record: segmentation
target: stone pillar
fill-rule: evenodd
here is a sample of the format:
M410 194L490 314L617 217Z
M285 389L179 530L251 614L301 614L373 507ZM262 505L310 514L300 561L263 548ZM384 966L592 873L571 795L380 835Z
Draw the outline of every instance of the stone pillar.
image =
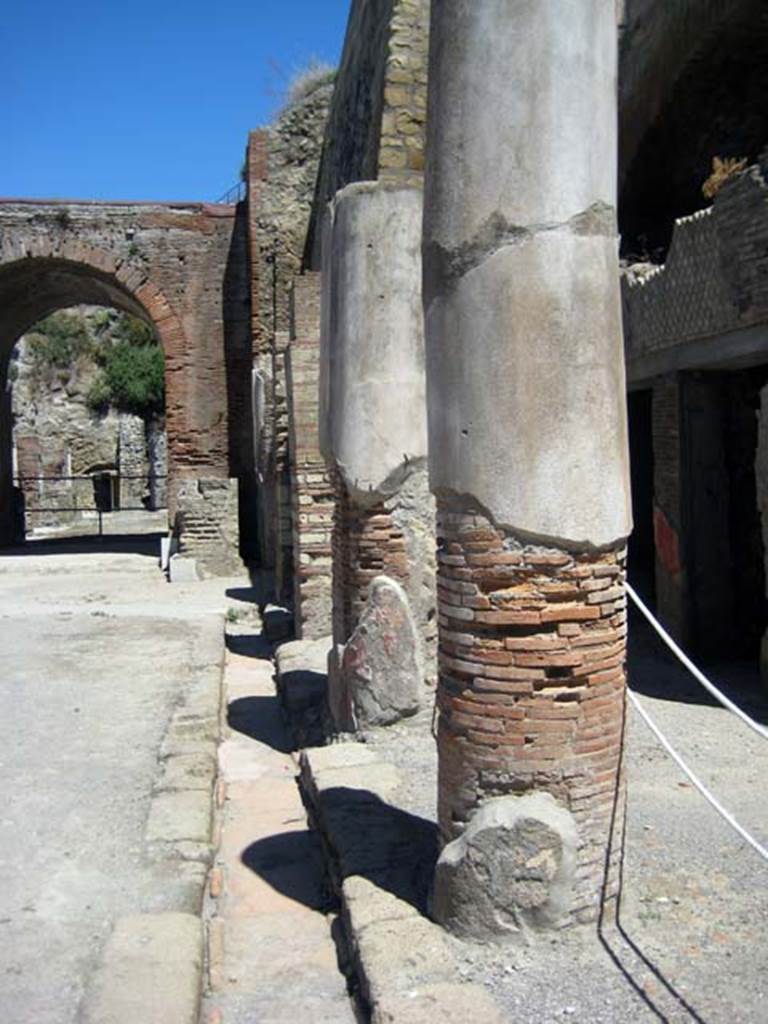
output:
M564 5L558 0L445 0L432 4L424 254L430 480L438 505L439 709L439 822L448 857L436 883L436 910L449 926L465 922L452 839L476 835L480 806L495 797L511 800L507 822L517 822L515 799L553 798L561 817L543 812L534 858L527 861L525 829L511 828L489 875L497 904L491 930L515 932L527 924L549 926L594 919L615 885L606 881L606 862L619 856L621 773L625 704L625 541L631 529L625 397L615 215L616 161L616 29L613 5L596 0ZM564 879L571 843L562 813L576 826L578 845L573 871ZM521 882L522 904L515 905L516 882Z
M11 391L0 376L0 546L12 544L16 539L16 516L13 481L12 426Z
M333 542L333 633L335 646L346 644L358 624L374 578L385 576L402 586L421 641L420 674L429 676L434 657L434 503L428 487L426 465L426 418L420 252L421 191L366 182L348 186L338 194L325 232L321 364L321 447L333 475L336 502Z
M296 638L318 639L331 633L331 540L333 523L334 497L330 476L319 446L318 427L318 395L320 324L320 273L308 273L295 279L292 291L291 341L287 354L287 386L289 430L290 476L292 500L294 580L294 617Z
M691 637L689 623L688 574L684 556L683 485L684 466L683 449L684 434L680 374L668 374L656 381L653 388L652 407L652 425L654 468L654 502L653 506L655 563L656 610L660 620L677 641L688 647Z
M758 510L760 514L764 553L765 578L768 598L768 383L760 390L760 403L758 415L758 437L755 455L755 474ZM761 644L760 659L760 670L763 683L768 688L768 630L765 631Z

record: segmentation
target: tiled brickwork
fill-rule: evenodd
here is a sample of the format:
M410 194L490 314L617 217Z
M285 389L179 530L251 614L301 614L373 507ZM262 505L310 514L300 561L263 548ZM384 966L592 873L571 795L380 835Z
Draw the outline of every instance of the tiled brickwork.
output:
M677 221L665 265L640 278L623 281L624 320L628 373L631 381L633 359L689 342L764 323L768 318L768 190L764 162L747 170L726 184L711 207Z
M333 526L334 498L332 482L319 448L318 417L320 307L320 275L309 273L295 280L293 289L291 343L287 353L287 372L290 434L290 466L292 495L294 618L297 637L315 639L331 633L331 538Z
M598 554L573 554L557 549L521 545L492 526L484 516L453 511L438 505L439 719L438 744L440 753L439 822L446 842L459 834L480 801L497 796L546 790L574 815L580 835L576 887L571 913L572 920L587 921L597 917L603 896L615 896L615 871L606 884L606 848L610 845L612 866L619 860L623 794L621 771L624 729L626 617L624 550Z

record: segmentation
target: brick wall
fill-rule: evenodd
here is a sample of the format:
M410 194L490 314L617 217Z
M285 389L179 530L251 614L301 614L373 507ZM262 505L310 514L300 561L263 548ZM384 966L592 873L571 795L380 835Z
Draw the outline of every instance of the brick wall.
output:
M445 841L459 834L477 806L486 798L539 790L547 791L575 816L580 836L576 888L571 915L577 921L596 919L606 877L605 850L609 847L611 870L605 894L615 897L622 816L623 785L620 772L624 737L626 612L624 550L587 555L521 544L497 529L480 512L460 511L438 504L439 711L439 822Z
M12 201L0 201L0 333L9 347L42 316L54 309L79 304L114 306L152 322L164 347L169 468L172 479L169 504L173 506L176 483L183 479L227 479L246 462L251 415L242 398L243 384L239 381L244 349L250 351L245 232L238 229L244 211L199 203L160 204ZM6 366L4 351L0 366Z
M274 569L281 597L288 598L291 587L291 498L287 451L288 424L286 419L285 354L290 326L290 293L292 280L300 271L304 241L312 203L323 134L333 87L327 84L313 90L298 102L284 108L270 127L250 134L246 159L248 198L248 241L252 304L251 332L253 366L263 380L264 423L254 455L258 478L259 562Z
M294 615L297 638L318 638L331 633L331 538L333 523L334 497L330 477L319 447L318 431L319 345L320 323L320 274L308 273L296 279L293 286L291 341L287 354L288 407L290 431L290 477L292 493Z
M333 573L333 637L336 644L346 643L357 624L366 602L371 581L378 575L386 575L400 583L405 590L422 644L426 681L434 681L436 648L434 502L429 491L426 471L415 471L394 496L364 509L351 501L347 489L338 473L332 473L335 501L332 543Z
M237 480L213 479L183 480L177 492L174 528L179 537L179 552L196 560L199 568L205 576L235 575L242 571L238 542L238 503Z

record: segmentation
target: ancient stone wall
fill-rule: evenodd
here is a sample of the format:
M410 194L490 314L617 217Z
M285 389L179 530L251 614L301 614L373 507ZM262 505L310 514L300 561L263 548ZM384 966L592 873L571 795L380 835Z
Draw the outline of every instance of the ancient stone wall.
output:
M11 389L16 457L24 496L27 528L60 525L79 517L78 509L91 513L95 503L94 483L89 479L61 480L44 479L55 476L85 477L105 470L121 475L120 492L114 495L115 507L161 508L165 499L166 480L152 482L151 477L165 477L167 470L164 418L160 415L147 422L141 417L109 408L97 411L91 408L89 394L100 373L92 354L97 348L109 345L121 322L118 316L107 310L83 308L59 316L73 319L82 330L81 346L66 366L54 365L34 352L34 341L45 343L45 334L23 335L13 352Z
M248 196L249 251L252 304L251 330L252 366L259 376L264 415L254 456L259 482L259 552L262 563L276 569L280 589L290 579L291 545L291 496L288 476L285 363L284 352L290 326L290 289L293 278L300 272L304 240L309 220L325 124L333 90L332 82L320 84L280 113L272 126L250 133L246 161Z
M324 141L322 158L306 242L305 265L314 270L320 270L322 222L325 208L339 190L352 182L379 179L402 185L420 185L422 177L425 139L429 0L354 0L348 22L343 53Z

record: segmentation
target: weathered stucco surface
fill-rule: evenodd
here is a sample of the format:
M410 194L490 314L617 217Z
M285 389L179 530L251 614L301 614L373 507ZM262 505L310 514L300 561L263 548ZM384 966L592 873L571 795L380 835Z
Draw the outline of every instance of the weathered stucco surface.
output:
M394 188L374 183L348 185L336 198L331 246L331 286L328 334L321 342L328 393L324 414L328 417L321 434L325 457L336 466L354 501L370 505L395 492L406 477L423 463L426 456L425 377L421 292L420 238L422 205L420 190Z
M457 2L444 11L432 36L432 67L441 84L430 93L427 187L430 197L424 224L424 299L426 312L431 481L434 492L470 495L501 524L525 534L585 545L603 546L629 534L631 527L614 199L615 25L592 4L566 9L555 3L518 3L508 32L498 30L511 16L505 1ZM541 68L551 63L560 69L541 89ZM592 140L584 159L572 160L587 136ZM580 70L584 52L592 57L588 76Z

